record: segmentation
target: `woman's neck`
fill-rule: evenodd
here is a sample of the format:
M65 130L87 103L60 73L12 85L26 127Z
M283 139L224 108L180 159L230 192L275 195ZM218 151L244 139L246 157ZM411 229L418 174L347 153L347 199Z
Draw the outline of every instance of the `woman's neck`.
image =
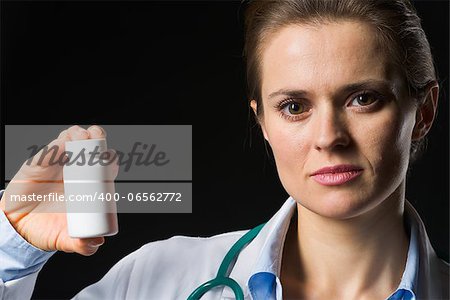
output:
M345 299L385 299L394 291L400 282L406 262L409 240L404 228L403 218L404 204L404 182L390 197L368 212L353 218L342 220L326 218L316 214L298 204L298 211L297 226L290 227L284 248L281 279L283 286L284 298L322 299L326 298Z

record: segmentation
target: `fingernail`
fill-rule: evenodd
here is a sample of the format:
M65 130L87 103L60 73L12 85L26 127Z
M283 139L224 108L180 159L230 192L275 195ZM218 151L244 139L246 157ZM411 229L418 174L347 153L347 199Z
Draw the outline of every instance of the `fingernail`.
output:
M96 248L100 246L101 244L102 246L102 243L94 242L96 241L92 241L88 243L88 246L92 248Z
M99 134L103 134L103 130L99 127L97 126L93 126L92 129L93 130Z
M85 134L86 132L86 130L84 128L80 127L77 128L77 133L81 134Z

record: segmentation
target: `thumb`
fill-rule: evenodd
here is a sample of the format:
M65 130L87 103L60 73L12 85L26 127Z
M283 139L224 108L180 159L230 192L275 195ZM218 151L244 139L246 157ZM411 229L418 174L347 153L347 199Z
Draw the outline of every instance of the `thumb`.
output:
M102 245L103 245L105 241L105 237L97 237L93 238L79 238L71 239L72 241L72 248L73 252L75 252L85 256L89 256L92 255L97 252L98 248Z

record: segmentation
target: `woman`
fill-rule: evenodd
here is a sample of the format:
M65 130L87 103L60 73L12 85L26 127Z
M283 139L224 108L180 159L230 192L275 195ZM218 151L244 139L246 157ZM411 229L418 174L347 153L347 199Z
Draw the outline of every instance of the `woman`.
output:
M439 90L428 43L417 16L407 0L366 1L340 0L253 1L247 9L245 49L250 102L265 139L272 149L280 179L290 197L272 219L251 231L251 237L242 232L232 232L204 239L177 237L148 244L118 262L103 279L80 292L75 299L180 299L201 297L207 288L196 288L218 275L204 299L234 298L240 295L254 299L448 299L449 266L436 256L428 240L423 224L414 209L405 199L405 183L408 166L432 124L436 113ZM28 256L2 265L0 292L4 299L29 297L39 270L54 250L93 254L104 239L70 239L65 232L65 215L19 214L6 210L3 199L1 228L5 242L1 249L7 254L15 248L24 248ZM105 137L105 132L95 125L86 130L76 126L65 131L53 142L63 150L64 141ZM53 174L55 180L61 179L61 170L56 166L39 167L32 164L22 168L14 179L29 182ZM6 194L33 193L37 187L22 187L9 184ZM238 257L225 255L230 249L237 250ZM62 186L54 184L52 190L60 190Z

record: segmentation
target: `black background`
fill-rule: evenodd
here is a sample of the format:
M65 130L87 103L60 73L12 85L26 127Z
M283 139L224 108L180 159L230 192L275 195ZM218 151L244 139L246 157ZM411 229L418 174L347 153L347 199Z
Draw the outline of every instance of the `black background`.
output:
M193 124L193 214L119 214L120 234L109 238L93 257L85 257L75 254L56 253L40 272L33 298L69 298L84 287L100 279L114 263L127 254L148 242L177 235L206 236L233 230L250 228L269 219L288 196L281 186L273 163L266 156L262 140L249 114L245 92L244 64L242 59L243 29L242 9L239 2L204 1L200 2L94 2L90 1L32 2L2 1L1 6L1 156L3 160L4 124ZM419 211L425 223L431 240L439 256L448 261L449 245L448 136L448 67L449 5L447 1L415 3L429 38L441 78L441 95L437 120L429 136L428 150L423 158L416 163L408 180L407 197ZM5 180L3 166L1 182Z

